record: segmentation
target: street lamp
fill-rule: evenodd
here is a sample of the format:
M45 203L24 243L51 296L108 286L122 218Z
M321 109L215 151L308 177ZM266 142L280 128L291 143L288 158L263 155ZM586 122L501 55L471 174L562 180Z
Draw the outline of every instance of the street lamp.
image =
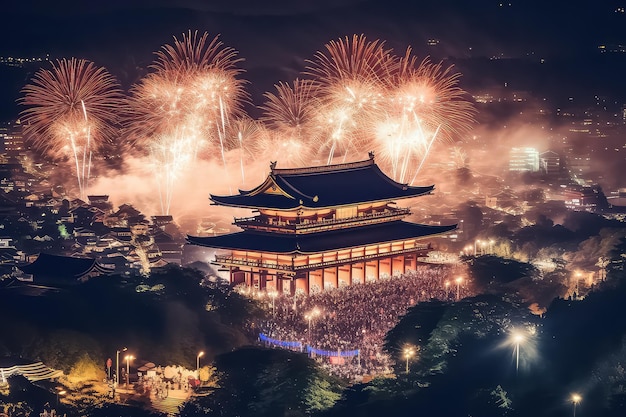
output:
M119 356L120 352L122 352L127 351L127 347L125 347L120 350L117 350L116 353L116 365L115 382L115 386L117 386L119 382Z
M126 381L126 385L128 388L129 383L129 379L130 363L131 360L135 359L134 356L130 355L126 355L125 357L126 363L127 361L126 368L127 366Z
M320 310L316 307L311 311L305 315L305 319L309 320L308 321L308 331L309 343L313 342L312 341L311 336L311 323L314 318L320 315Z
M205 354L203 353L205 352L201 351L197 354L197 370L199 370L200 358L201 357Z
M481 241L479 240L475 240L474 245L474 256L478 255L477 254L477 244L481 243Z
M270 291L268 294L270 297L272 301L272 315L275 316L275 299L278 295L278 292L276 291Z
M444 286L445 286L446 300L449 296L449 289L450 283L449 281L445 281Z
M511 339L514 344L515 344L516 362L516 374L518 374L519 370L519 362L520 348L520 344L524 342L526 339L525 335L521 332L517 330L514 330L511 335Z
M404 350L404 356L406 360L405 373L408 374L409 370L409 359L415 355L415 351L413 347L406 347Z
M64 390L59 390L61 391L57 391L56 396L56 404L58 408L59 402L59 396L62 396L66 394L67 392Z
M582 273L579 271L577 271L575 275L576 277L575 290L576 298L574 299L578 299L579 297L579 282L582 276Z
M582 398L578 393L574 393L571 397L571 400L573 404L573 417L577 416L576 415L576 411L577 405L581 402Z
M456 278L455 281L457 285L456 300L458 301L460 298L460 286L463 280L463 278L459 276L459 277Z

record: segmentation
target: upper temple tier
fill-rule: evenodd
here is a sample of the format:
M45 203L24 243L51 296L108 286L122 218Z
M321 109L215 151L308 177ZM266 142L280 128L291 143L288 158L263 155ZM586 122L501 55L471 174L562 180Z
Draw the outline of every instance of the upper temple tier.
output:
M384 202L430 194L435 186L415 187L399 183L386 176L374 162L373 154L368 160L357 162L334 165L291 169L276 169L273 163L269 177L260 185L249 191L240 191L238 195L226 196L211 195L210 199L214 204L235 207L276 210L333 208L375 202Z

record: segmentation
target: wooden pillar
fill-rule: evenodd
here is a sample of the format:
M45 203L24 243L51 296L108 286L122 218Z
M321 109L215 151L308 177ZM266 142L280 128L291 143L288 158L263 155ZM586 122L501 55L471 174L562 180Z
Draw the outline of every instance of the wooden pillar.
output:
M307 295L310 295L311 290L310 273L308 270L306 273L305 271L306 281L306 291Z
M294 296L296 292L296 282L294 278L295 277L290 277L290 292L291 296Z
M260 291L264 291L266 290L267 278L267 271L264 270L259 272L259 289Z
M283 282L282 275L277 273L275 279L275 288L277 292L281 295L283 294Z
M365 262L362 263L362 268L361 283L365 285L366 279L367 263Z

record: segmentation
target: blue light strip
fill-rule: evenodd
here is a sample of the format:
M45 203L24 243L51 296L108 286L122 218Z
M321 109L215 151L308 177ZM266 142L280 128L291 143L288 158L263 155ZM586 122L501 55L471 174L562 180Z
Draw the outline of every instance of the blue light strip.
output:
M295 348L302 349L302 343L298 341L284 341L276 339L271 338L261 333L260 332L259 337L260 340L265 342L283 347L290 348Z

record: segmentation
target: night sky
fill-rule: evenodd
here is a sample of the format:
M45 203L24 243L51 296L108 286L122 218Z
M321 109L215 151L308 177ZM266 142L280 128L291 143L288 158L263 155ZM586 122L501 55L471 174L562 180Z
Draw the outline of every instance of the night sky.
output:
M297 1L283 0L261 1L253 0L215 1L183 0L121 1L48 1L24 0L2 5L0 56L42 56L49 53L51 58L75 57L91 60L105 67L119 79L124 88L128 88L144 74L160 47L189 30L207 31L211 37L220 33L223 43L238 50L255 105L261 104L262 94L279 81L291 81L303 70L308 60L330 40L362 33L370 39L382 39L399 54L411 45L417 55L449 60L459 67L465 78L463 87L470 90L500 83L503 72L514 73L516 68L537 63L542 59L552 66L547 77L557 77L567 83L564 88L586 86L615 92L615 86L606 83L623 69L623 57L618 64L599 61L598 44L626 44L626 14L617 12L623 2L604 2L584 1L571 2L515 1L510 2L445 0L431 3L400 0L337 0ZM20 108L14 104L21 88L37 68L22 70L1 67L2 93L0 100L0 119L14 118ZM486 66L482 61L494 56L515 59L513 69ZM540 90L544 84L520 80L520 88ZM439 39L439 46L427 46L427 39ZM538 72L536 78L547 78Z

